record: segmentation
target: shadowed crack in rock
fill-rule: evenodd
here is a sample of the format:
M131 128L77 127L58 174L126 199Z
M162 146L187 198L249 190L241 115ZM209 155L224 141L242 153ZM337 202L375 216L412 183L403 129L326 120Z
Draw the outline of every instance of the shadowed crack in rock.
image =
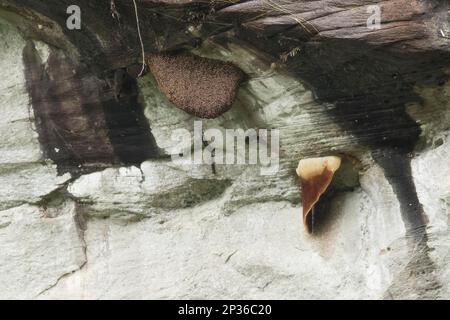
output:
M65 273L59 277L58 278L54 283L37 294L34 298L34 299L38 298L42 295L54 288L59 284L62 279L66 278L83 269L83 267L87 265L87 258L86 261L81 265L77 268L69 272Z
M73 216L73 220L82 248L84 261L76 268L59 276L54 283L38 293L35 297L36 298L47 292L58 285L62 279L66 278L81 270L86 266L88 261L87 254L87 243L85 240L85 232L87 228L87 218L82 208L78 203L78 199L68 192L68 186L74 179L70 179L63 184L63 185L44 196L42 196L40 201L35 204L47 212L47 209L53 209L58 213L60 206L64 204L67 201L73 201L75 212ZM51 218L54 216L47 216L46 214L45 219Z
M55 282L51 285L39 292L35 297L35 299L39 297L57 286L60 282L62 280L72 275L77 272L81 271L88 263L87 250L87 243L85 240L84 236L86 228L86 223L85 218L82 211L78 210L77 204L75 208L76 212L74 216L74 220L82 247L84 256L84 261L76 268L59 276Z

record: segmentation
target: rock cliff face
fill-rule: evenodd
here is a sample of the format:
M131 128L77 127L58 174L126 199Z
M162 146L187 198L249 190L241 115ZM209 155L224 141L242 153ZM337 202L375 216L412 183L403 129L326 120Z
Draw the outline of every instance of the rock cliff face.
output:
M140 61L132 2L115 1L121 20L111 17L109 2L103 7L79 0L85 23L81 32L65 30L65 0L51 9L52 2L0 0L0 37L5 42L0 52L0 133L0 298L52 298L99 299L120 298L339 299L450 298L450 231L450 125L449 40L439 34L450 27L445 14L449 3L430 1L380 1L387 14L380 30L368 31L365 26L368 0L357 6L351 1L309 1L301 6L296 1L227 1L227 5L204 1L139 1L145 50L152 54L181 49L199 57L231 63L245 74L230 110L219 116L202 121L203 129L227 129L274 128L280 130L279 170L276 175L262 176L258 165L191 164L172 161L171 156L180 153L180 144L171 137L177 128L194 132L194 122L200 119L179 109L168 98L151 72L140 78L129 78L124 97L117 97L114 87L115 72ZM318 231L310 235L302 224L301 189L295 170L300 159L339 153L344 159L342 176L336 176L332 197L327 198L326 216L317 221ZM192 141L182 146L191 149Z

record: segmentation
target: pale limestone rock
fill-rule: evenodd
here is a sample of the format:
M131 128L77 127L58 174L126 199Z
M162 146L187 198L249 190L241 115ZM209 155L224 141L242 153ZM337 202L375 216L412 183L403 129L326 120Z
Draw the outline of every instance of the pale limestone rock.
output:
M216 197L222 193L228 185L228 180L219 181L209 179L208 176L192 178L185 172L164 161L147 161L142 164L140 169L134 167L113 169L113 168L83 176L69 185L68 191L82 203L89 214L97 214L105 216L115 215L128 219L151 216L163 210L168 210L193 206L198 203Z
M435 232L444 232L448 231L449 223L449 214L450 212L447 199L450 199L450 142L447 138L444 144L432 150L425 152L413 160L413 173L415 178L415 182L421 203L424 205L424 209L432 225Z
M5 128L2 132L2 139L0 139L0 165L7 164L27 163L39 160L42 156L40 151L37 134L34 130L33 117L33 111L29 103L29 98L26 91L24 71L24 67L22 61L22 52L25 42L10 25L5 23L0 20L0 37L4 42L3 47L8 49L0 50L0 70L2 70L2 76L0 80L0 122L1 128Z
M26 164L16 164L0 165L0 210L20 205L24 203L34 203L39 202L42 198L61 187L64 183L70 179L70 175L66 174L62 176L57 176L56 166L48 164L46 165L38 162Z
M29 205L24 205L0 212L0 262L0 289L0 299L28 299L37 298L39 294L57 284L60 279L80 269L86 262L84 251L84 242L77 225L75 207L74 202L68 202L57 208L57 216L52 216L52 210Z
M354 247L354 237L340 234L345 243L337 242L334 248L320 248L324 243L310 238L303 229L298 213L300 209L287 202L270 202L238 209L232 216L224 217L215 210L215 203L211 202L201 206L164 215L164 220L150 219L124 226L109 220L90 220L86 233L88 264L79 272L61 281L58 286L48 291L44 297L85 298L219 298L334 298L338 289L340 298L374 298L382 293L383 285L371 283L380 279L380 275L372 275ZM355 237L360 235L360 223L352 225ZM348 216L348 223L355 220ZM370 252L376 257L379 252Z

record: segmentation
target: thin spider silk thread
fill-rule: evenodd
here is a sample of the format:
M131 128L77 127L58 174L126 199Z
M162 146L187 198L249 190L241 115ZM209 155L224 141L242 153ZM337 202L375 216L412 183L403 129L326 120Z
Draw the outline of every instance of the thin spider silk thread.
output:
M140 25L139 21L138 8L136 2L136 0L133 0L135 11L136 21L139 39L140 40L142 57L142 67L141 71L138 76L138 77L142 76L145 70L145 51L143 42L141 34Z

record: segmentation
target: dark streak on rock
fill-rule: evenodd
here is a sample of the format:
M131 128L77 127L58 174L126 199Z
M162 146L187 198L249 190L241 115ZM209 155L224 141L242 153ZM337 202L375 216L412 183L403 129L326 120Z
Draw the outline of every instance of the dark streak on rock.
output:
M435 266L429 255L431 250L428 244L428 237L426 229L428 221L422 206L418 198L411 171L411 163L409 157L403 153L392 149L386 149L373 152L373 156L375 160L384 170L386 178L390 183L399 201L402 218L404 222L406 230L406 235L411 259L405 270L400 276L400 281L394 281L390 291L393 295L402 294L403 288L405 281L411 283L413 291L417 292L422 298L426 298L426 295L433 294L441 287L434 275ZM397 294L396 286L400 286L400 290Z
M420 229L427 225L427 219L424 213L423 207L418 198L411 171L411 165L409 157L403 153L392 149L386 149L373 152L373 156L375 160L383 169L386 177L393 189L399 201L403 220L408 233L413 232L413 235L422 238L422 234L418 234L414 231Z
M258 3L253 9L247 2L223 10L223 20L230 21L238 16L249 19L239 33L240 39L277 59L284 54L294 50L299 53L288 57L286 65L287 70L304 81L321 101L335 106L327 111L329 115L342 129L355 137L361 144L371 150L375 160L383 169L400 203L402 218L406 227L412 258L409 266L419 277L423 270L429 279L426 284L432 289L437 288L436 281L433 277L434 266L428 255L429 250L426 229L427 219L417 194L411 172L410 155L413 151L421 133L420 126L406 113L406 106L411 103L420 103L421 99L413 89L416 84L438 85L449 78L445 71L450 65L450 48L435 36L449 8L449 2L440 1L413 1L383 2L383 29L371 32L364 25L367 17L364 4L369 5L371 1L361 1L361 6L339 12L322 4L330 1L324 0L288 5L289 11L275 10L268 15L277 16L271 19L253 19L247 17L258 12ZM292 16L295 12L300 20L304 25L293 21ZM426 292L415 287L416 280L412 280L411 285L413 290ZM348 21L361 21L353 25ZM344 10L346 2L341 0ZM315 25L306 22L311 19Z
M111 90L106 86L104 81L91 74L85 67L76 64L68 58L59 50L51 49L47 63L43 64L32 42L28 42L23 53L27 86L34 112L39 139L44 152L44 157L53 160L58 166L58 174L69 172L75 175L96 170L113 165L138 165L145 160L158 155L158 150L141 107L138 102L137 90L135 86L135 94L127 96L121 101L116 100Z
M117 156L122 164L139 164L148 159L158 157L159 155L159 150L148 123L143 113L143 110L138 101L138 92L136 83L134 80L135 94L123 97L118 101L111 99L103 101L103 109L108 130L108 136L114 150L115 155Z
M414 83L428 83L437 78L445 77L444 68L450 65L450 56L444 52L399 54L370 46L354 41L341 41L324 41L320 44L306 45L300 58L290 64L290 68L301 78L305 79L311 85L320 100L334 104L334 108L328 110L329 115L345 130L356 137L360 143L372 150L376 161L381 165L400 202L403 220L407 229L423 227L426 223L425 214L418 199L410 168L410 155L413 151L421 132L420 126L404 111L407 104L420 101L420 97L414 92Z
M450 56L442 52L399 54L372 47L355 41L331 41L324 41L319 45L304 45L302 57L289 64L291 70L310 84L320 100L334 104L334 108L327 110L328 114L346 131L354 136L363 145L373 151L374 158L382 167L400 202L403 221L408 230L422 228L423 233L416 235L422 240L425 235L426 217L418 198L412 177L410 163L410 155L413 151L421 133L420 127L405 111L405 106L412 102L420 103L420 98L414 91L414 83L432 83L435 79L444 77L444 67L450 65Z

